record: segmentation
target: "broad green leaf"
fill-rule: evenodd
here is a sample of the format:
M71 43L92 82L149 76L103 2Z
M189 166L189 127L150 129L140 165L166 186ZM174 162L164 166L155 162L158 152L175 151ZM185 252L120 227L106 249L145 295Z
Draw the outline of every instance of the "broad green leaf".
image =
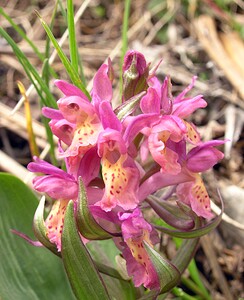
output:
M97 270L93 261L90 255L85 246L81 240L79 233L77 230L74 215L74 206L72 201L70 201L67 207L64 223L64 227L62 235L62 256L64 265L72 287L74 293L79 300L87 300L91 299L104 300L110 299L101 277Z
M9 230L14 229L22 232L33 238L32 225L33 216L38 203L37 199L31 190L17 178L11 175L4 173L0 173L0 234L0 300L42 300L46 299L53 300L58 299L62 300L69 299L75 299L69 285L63 268L62 261L56 256L44 248L35 247L29 244L24 240L14 234Z

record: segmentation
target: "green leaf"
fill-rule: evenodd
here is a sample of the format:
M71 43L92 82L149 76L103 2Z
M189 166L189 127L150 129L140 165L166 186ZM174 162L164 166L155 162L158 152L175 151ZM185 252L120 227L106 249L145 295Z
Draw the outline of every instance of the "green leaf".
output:
M4 173L0 173L0 203L1 207L0 212L0 271L0 296L1 300L39 300L48 299L52 300L59 299L74 299L64 271L62 263L60 259L44 248L33 247L21 238L11 233L10 229L15 229L24 233L34 238L32 230L32 222L34 214L38 201L32 191L22 182L17 178L11 175Z
M50 29L46 23L42 18L36 10L36 12L37 14L40 19L41 23L57 52L61 61L74 85L81 89L86 96L90 99L91 97L86 88L82 82L77 71L74 68L62 50L54 36Z
M87 196L84 184L83 183L81 177L79 179L79 193L77 211L77 224L78 228L82 235L88 239L92 240L97 239L107 239L112 237L109 233L102 228L95 220L89 210Z
M74 19L75 21L74 13L73 0L67 0L67 18L69 37L69 45L70 53L71 63L74 68L79 74L83 83L86 84L82 62L82 60L80 56L79 57L78 45L76 40L75 29L75 24Z
M77 230L74 215L74 206L72 201L70 201L67 207L64 223L64 227L62 235L62 256L64 265L72 287L74 293L78 299L82 300L97 299L97 300L110 299L106 289L104 285L101 277L97 270L91 257L85 246L81 240L79 233Z

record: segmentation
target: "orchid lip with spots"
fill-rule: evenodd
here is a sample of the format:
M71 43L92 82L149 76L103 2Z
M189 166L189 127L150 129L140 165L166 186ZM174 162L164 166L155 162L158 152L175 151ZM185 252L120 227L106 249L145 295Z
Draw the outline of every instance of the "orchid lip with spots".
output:
M150 71L144 55L132 49L126 53L123 69L123 87L121 99L124 110L128 102L128 112L123 112L123 117L118 118L119 107L113 107L118 102L114 95L112 82L114 77L111 61L101 66L94 77L90 100L78 87L59 79L55 83L64 96L58 100L58 109L43 107L43 115L50 119L50 128L59 140L59 158L64 160L66 172L37 158L28 167L29 171L41 173L33 180L33 187L39 192L45 193L53 200L51 209L45 221L47 239L56 246L58 251L62 250L61 238L65 211L70 200L74 202L74 209L77 209L79 193L79 179L81 179L86 189L87 205L94 220L108 232L115 228L116 246L120 249L125 260L128 274L132 279L136 287L142 285L146 288L159 291L162 287L157 268L143 244L145 241L153 250L159 241L159 237L152 221L144 219L144 209L150 206L147 197L168 187L173 191L167 196L176 198L174 210L180 209L176 202L184 203L195 216L208 219L212 218L209 196L201 174L211 168L223 158L223 154L217 147L222 145L226 141L215 140L203 142L196 126L188 118L198 109L205 108L207 104L202 95L191 96L187 94L192 90L197 77L194 76L190 85L178 95L173 96L171 80L168 75L162 84L156 76L157 67ZM140 101L132 102L135 96L143 92ZM173 213L171 218L177 218Z

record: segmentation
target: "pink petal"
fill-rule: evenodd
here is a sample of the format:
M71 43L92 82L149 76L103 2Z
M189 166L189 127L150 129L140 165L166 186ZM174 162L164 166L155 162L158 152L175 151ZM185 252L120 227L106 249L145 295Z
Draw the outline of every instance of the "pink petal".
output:
M177 174L181 171L181 167L179 163L178 162L178 154L166 147L165 143L162 142L158 137L159 134L151 134L148 139L148 146L151 153L154 159L161 167L161 171L164 173L173 174Z
M147 288L152 290L155 289L160 289L158 276L150 260L147 264L147 268L142 264L137 261L133 256L129 247L127 247L123 250L122 254L126 261L126 263L128 275L132 277L135 287L138 287L142 285Z
M210 169L222 159L223 159L224 155L222 152L212 147L210 148L202 149L200 150L193 156L188 159L186 165L189 170L195 173L202 172Z
M205 171L211 168L216 164L222 159L223 159L224 155L222 152L212 146L217 145L215 146L225 143L225 141L208 141L210 142L203 143L198 146L194 148L188 153L186 165L189 170L196 173Z
M116 130L120 132L122 129L122 125L121 123L113 111L110 103L106 101L103 101L99 106L99 113L101 121L102 124L104 129L108 128Z
M200 175L196 174L195 177L195 181L192 182L179 184L176 191L178 196L179 200L191 206L192 210L199 216L206 218L210 218L214 215L211 212L210 203L210 199Z
M59 201L57 200L53 205L53 206L45 222L46 228L47 226L47 236L52 243L56 244L58 251L61 251L61 236L63 229L65 211L68 204L69 200L63 200Z
M50 119L54 119L58 120L63 119L63 117L62 113L58 110L47 107L43 107L42 110L42 114L46 117Z
M98 176L100 169L100 160L101 160L97 153L97 148L95 147L87 151L83 157L80 162L78 171L77 172L77 177L81 176L83 181L86 186L94 179Z
M123 71L124 72L130 68L133 61L135 61L135 68L139 75L139 76L144 74L147 67L146 61L144 55L137 51L133 50L129 50L126 54L124 58Z
M37 157L33 157L34 162L29 163L27 167L29 171L33 172L46 174L58 176L58 177L63 178L66 180L72 180L74 179L73 176L58 168L45 161L40 159Z
M137 194L139 182L139 172L133 159L128 156L124 140L122 138L121 133L111 129L107 129L102 133L100 135L98 141L98 153L101 158L102 170L102 174L105 186L104 194L102 200L96 204L106 211L109 211L118 205L124 209L134 209L138 203Z
M73 124L69 122L64 119L58 120L52 119L49 123L49 125L54 135L58 137L61 140L67 145L70 145L72 142L74 131L74 124Z
M37 176L33 181L33 185L35 190L45 193L54 199L76 199L78 195L78 188L77 184L73 179L73 181L51 175L48 175L44 176Z
M65 96L77 96L87 101L89 101L86 95L77 87L63 80L55 80L55 85L62 91Z
M189 84L176 98L175 96L174 103L175 104L183 100L185 100L185 98L184 98L187 93L194 87L195 82L197 78L197 76L193 76L191 84Z
M121 226L123 239L127 245L123 251L123 255L126 260L128 274L133 277L133 279L135 286L139 286L142 284L146 287L152 289L159 288L159 282L157 274L151 261L143 245L143 241L147 242L148 244L152 246L151 236L155 234L155 232L152 227L149 223L145 221L142 214L139 209L135 209L132 213L119 213L119 218L122 222ZM159 240L157 238L157 243Z
M190 143L194 145L196 145L200 143L201 142L201 138L199 132L198 133L197 129L194 124L186 121L184 121L185 124L187 129L187 133L185 135L186 140Z
M143 97L142 98L140 102L140 107L143 113L145 114L149 113L153 113L160 114L160 99L155 89L151 87L149 87L147 91L147 94Z
M170 174L166 176L161 172L156 173L154 174L141 184L140 188L139 189L139 198L140 202L146 199L147 196L153 193L162 188L169 186L175 185L184 182L191 181L194 179L193 178L189 173L182 170L179 174L175 175L170 175Z
M95 112L94 108L91 103L77 96L69 96L71 97L66 97L62 98L57 102L60 110L66 120L72 123L80 123L84 121L88 116L92 116L96 113Z
M172 85L169 77L167 76L165 79L161 88L161 109L163 114L170 114L172 110L172 105L173 97L171 93Z
M108 65L104 64L99 68L99 69L96 74L93 81L92 98L97 98L93 100L100 102L101 101L108 101L110 102L112 98L112 86L111 81L108 75L108 71L109 71Z
M202 98L202 95L199 95L195 97L190 99L184 100L180 101L182 102L174 103L173 108L173 114L181 118L185 118L192 114L193 112L199 108L203 108L207 106L207 102Z

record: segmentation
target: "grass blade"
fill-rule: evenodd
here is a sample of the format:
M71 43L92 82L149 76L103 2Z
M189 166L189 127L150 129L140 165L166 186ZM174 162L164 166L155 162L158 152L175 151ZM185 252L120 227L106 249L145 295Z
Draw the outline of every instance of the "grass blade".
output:
M50 39L58 54L60 59L64 66L70 78L74 85L81 89L86 96L90 99L91 97L87 90L86 89L85 85L82 82L77 71L75 70L69 60L64 53L59 45L57 41L53 35L49 27L39 14L40 13L36 12L41 21L42 25Z
M48 119L42 115L41 118L41 120L45 127L47 140L49 144L50 148L49 152L50 154L51 161L53 165L57 166L57 160L55 154L55 144L53 138L53 134L50 128L49 123L49 119ZM45 59L43 66L42 75L43 80L45 81L48 86L49 84L49 63L48 59ZM42 101L41 99L41 107L45 106L45 102L44 104Z
M53 72L54 72L49 63L50 49L50 39L48 39L46 40L45 53L45 59L43 62L43 71L45 68L45 72L43 73L45 76L44 78L42 75L42 77L45 81L46 84L49 88L49 81L50 83L49 77L50 79L50 73L54 76L52 77L58 78L57 74L55 73L54 75ZM57 11L58 3L58 1L56 1L52 15L51 19L50 28L53 29L54 22Z
M74 10L73 1L73 0L67 0L67 21L69 33L69 45L70 53L71 63L74 68L79 74L81 78L85 85L85 79L81 57L79 55L78 49L75 32Z
M0 15L1 15L9 22L12 27L31 47L41 61L43 61L45 57L44 56L38 49L32 41L27 37L25 33L11 18L8 14L4 12L3 8L0 7Z
M67 19L69 34L69 46L71 63L74 69L78 72L78 51L75 32L74 16L74 12L73 1L71 0L67 0Z
M57 104L52 94L47 86L36 70L18 46L8 34L1 26L0 28L0 35L2 35L4 39L5 38L8 43L12 48L16 56L23 67L30 81L31 81L40 97L45 105L50 107L57 108ZM43 93L45 93L46 97L43 96Z
M15 31L28 43L35 53L39 59L43 62L45 58L45 57L38 49L35 45L28 37L25 33L11 18L6 12L4 12L3 8L0 7L0 15L2 15L10 24ZM50 71L55 78L57 78L57 74L56 73L53 69L54 68L50 68Z
M57 0L61 13L65 20L67 19L67 17L66 10L64 8L61 0Z

